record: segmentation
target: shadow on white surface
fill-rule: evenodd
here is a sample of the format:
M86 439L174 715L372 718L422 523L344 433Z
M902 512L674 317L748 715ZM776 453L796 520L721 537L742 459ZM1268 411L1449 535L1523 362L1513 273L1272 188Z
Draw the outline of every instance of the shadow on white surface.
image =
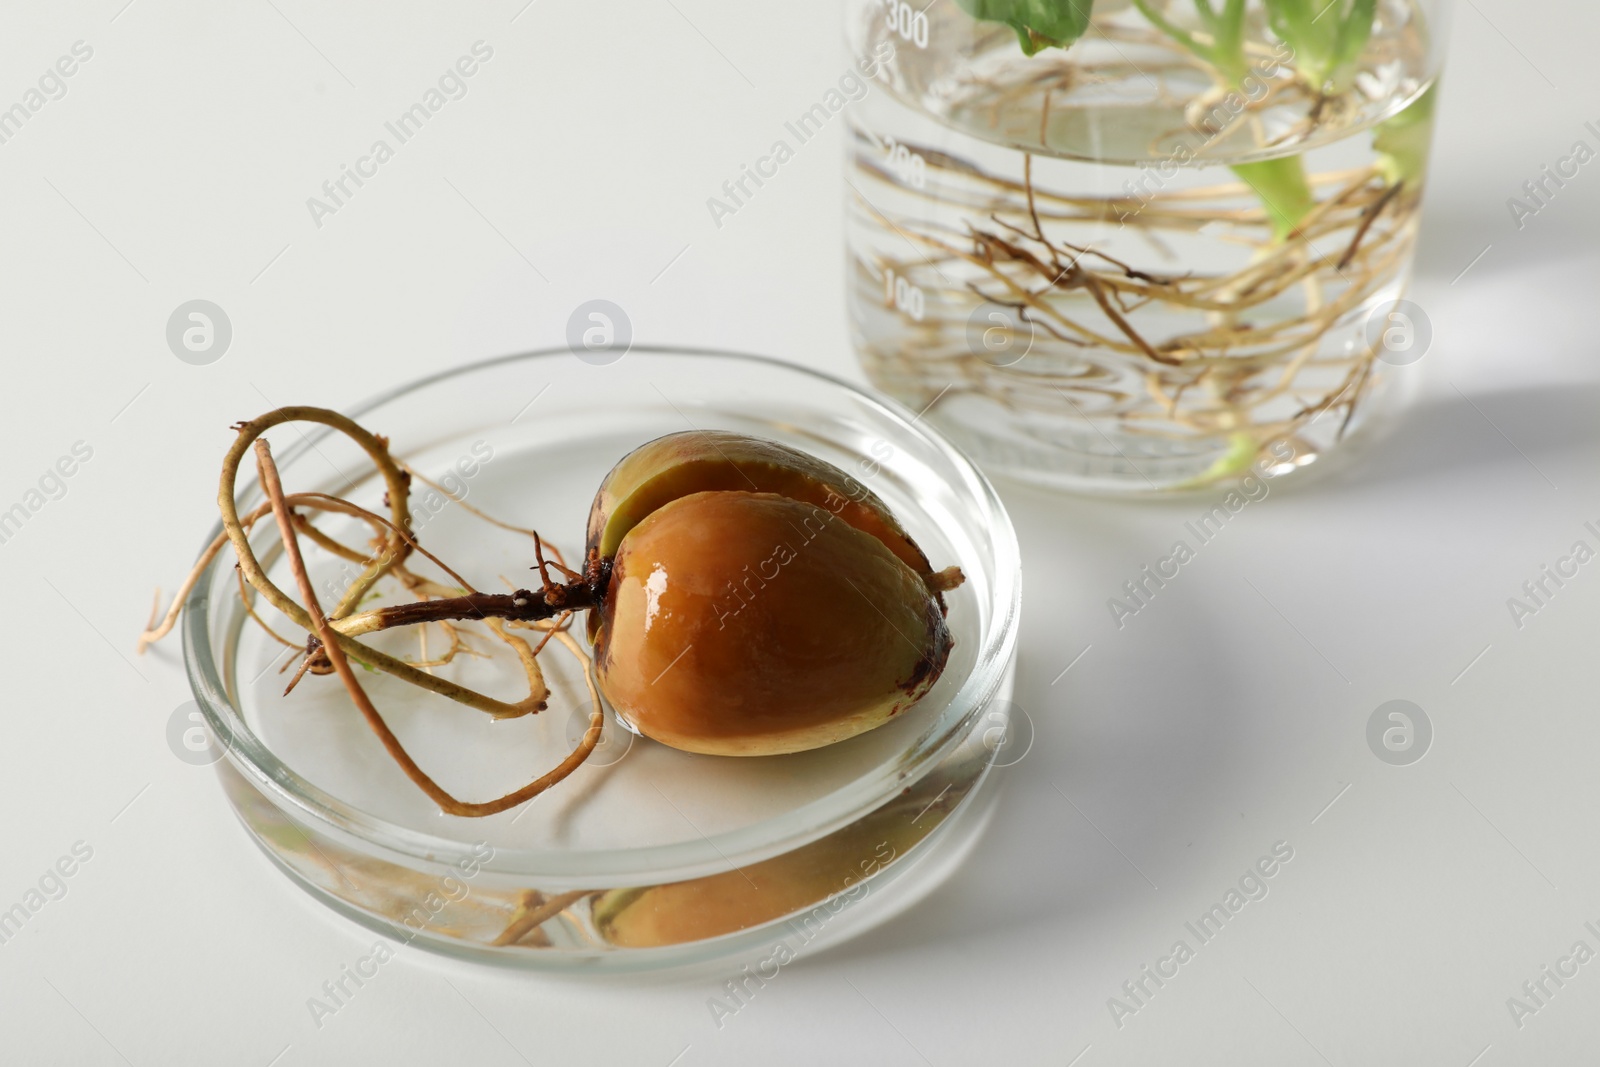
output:
M1446 387L1443 394L1421 400L1401 416L1389 430L1360 449L1358 458L1318 482L1317 491L1331 493L1359 492L1369 485L1414 482L1420 487L1507 463L1531 465L1544 476L1555 478L1555 468L1569 459L1600 456L1600 385L1575 383L1542 385L1480 394Z

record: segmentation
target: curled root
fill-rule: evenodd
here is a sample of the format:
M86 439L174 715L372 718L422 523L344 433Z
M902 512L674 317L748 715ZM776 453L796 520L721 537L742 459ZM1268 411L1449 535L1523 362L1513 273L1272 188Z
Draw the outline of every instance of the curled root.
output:
M522 804L570 775L595 750L604 727L603 710L589 657L566 632L573 612L593 605L605 576L596 565L581 575L566 567L558 551L549 563L537 533L498 522L474 508L470 512L502 528L532 536L543 586L540 592L480 593L450 566L420 544L411 529L408 488L412 479L435 484L390 457L387 441L336 412L314 407L285 407L237 426L238 434L224 461L218 497L224 531L204 550L159 623L159 597L139 642L139 652L169 633L195 585L227 544L238 558L240 596L250 617L278 642L298 650L302 645L272 630L255 610L256 595L306 633L303 657L285 692L292 690L308 674L337 674L363 717L403 772L447 814L481 818ZM511 793L485 802L462 801L444 790L411 757L380 715L350 666L351 660L498 718L512 718L544 710L550 693L537 657L551 637L561 640L582 662L591 704L589 724L577 746L550 771ZM296 421L313 422L339 431L364 450L385 482L387 517L336 496L315 492L286 494L264 433L274 426ZM435 675L431 670L464 655L484 655L466 641L455 621L479 620L514 652L530 684L527 696L512 704ZM301 550L300 537L362 570L330 610L323 609L310 580ZM252 529L269 514L273 517L300 598L296 598L270 581L249 540ZM418 623L422 656L413 663L382 653L356 637ZM365 523L374 532L369 553L352 548L318 529L306 512L345 515ZM266 502L241 516L235 500L235 484L244 454L252 448ZM412 603L358 611L360 605L384 577L394 577L417 599ZM406 563L414 553L433 563L460 588L452 589L412 571ZM445 651L431 660L427 653L427 625L438 625L449 641ZM546 631L536 646L510 628L531 626ZM551 565L569 577L571 583L560 586L549 579ZM559 897L531 913L537 916Z

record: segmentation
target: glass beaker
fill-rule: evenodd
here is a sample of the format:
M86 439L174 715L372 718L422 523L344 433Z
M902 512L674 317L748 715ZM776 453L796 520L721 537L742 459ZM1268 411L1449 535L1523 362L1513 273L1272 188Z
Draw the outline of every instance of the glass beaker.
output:
M856 347L870 381L929 418L995 473L1069 489L1131 493L1192 489L1305 468L1402 397L1408 376L1395 369L1421 358L1432 332L1424 314L1403 298L1416 239L1448 0L949 0L939 3L851 0L847 36L858 56L887 55L877 87L854 109L847 172L850 313Z

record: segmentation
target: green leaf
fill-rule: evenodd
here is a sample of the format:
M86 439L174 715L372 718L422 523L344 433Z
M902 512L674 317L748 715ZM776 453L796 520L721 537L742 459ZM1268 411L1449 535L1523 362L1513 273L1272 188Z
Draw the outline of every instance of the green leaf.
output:
M1009 25L1017 33L1022 50L1030 56L1047 47L1067 48L1087 31L1094 0L957 0L958 5L975 19Z

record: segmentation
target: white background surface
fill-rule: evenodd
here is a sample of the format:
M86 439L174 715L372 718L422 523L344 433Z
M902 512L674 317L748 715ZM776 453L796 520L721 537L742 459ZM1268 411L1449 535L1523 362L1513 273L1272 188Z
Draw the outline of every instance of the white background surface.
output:
M1028 564L1018 698L1037 726L1033 751L1011 769L998 819L967 865L919 909L840 949L794 964L719 1031L707 1008L716 977L579 984L470 967L407 950L319 1030L305 1000L373 941L274 873L232 819L212 774L174 759L163 730L187 692L174 642L137 661L130 654L153 588L179 578L214 516L213 484L230 423L284 402L348 405L383 386L477 357L559 342L570 309L596 296L625 306L640 339L756 350L854 376L843 322L839 122L718 231L703 202L845 69L838 9L671 0L404 5L106 0L6 6L0 14L0 105L8 105L80 38L94 56L0 153L0 509L81 439L94 456L0 553L5 655L0 909L15 903L79 839L94 856L0 954L0 1058L9 1063L667 1063L1080 1064L1569 1064L1593 1062L1600 1033L1600 960L1591 962L1519 1030L1505 1001L1600 923L1598 561L1518 630L1505 602L1600 519L1600 376L1594 363L1598 162L1518 231L1504 202L1600 119L1592 5L1473 0L1457 8L1415 295L1436 329L1421 404L1394 434L1339 477L1253 504L1123 631L1113 628L1104 600L1168 547L1202 503L1107 504L1006 488ZM335 216L314 228L304 203L479 38L495 48L464 99L452 102ZM1255 902L1119 1030L1106 1003L1279 839L1295 854ZM1397 769L1374 758L1363 734L1373 708L1398 697L1423 706L1437 733L1426 759ZM167 315L196 296L226 308L235 339L220 363L189 367L165 346Z

